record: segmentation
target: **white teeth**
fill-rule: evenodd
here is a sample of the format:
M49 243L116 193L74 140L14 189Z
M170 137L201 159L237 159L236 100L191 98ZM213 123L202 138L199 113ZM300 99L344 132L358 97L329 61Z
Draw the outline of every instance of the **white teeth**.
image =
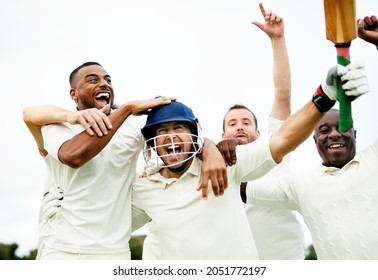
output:
M166 149L178 149L179 147L180 146L176 146L172 145L173 146L170 146Z
M175 154L179 153L180 149L181 150L179 146L174 145L170 145L172 146L167 147L167 153L170 154Z
M109 98L109 93L98 93L100 94L96 95L96 98L104 98L102 97L106 98Z
M331 149L335 148L339 148L344 146L341 144L334 144L329 146Z

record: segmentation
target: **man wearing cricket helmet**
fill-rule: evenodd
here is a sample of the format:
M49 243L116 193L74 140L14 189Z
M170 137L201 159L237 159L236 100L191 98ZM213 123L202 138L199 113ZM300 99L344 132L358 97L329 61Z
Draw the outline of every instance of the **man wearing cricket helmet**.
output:
M236 147L237 163L227 168L228 188L221 197L215 197L210 189L206 201L202 197L201 193L196 190L202 162L195 154L199 151L199 132L196 119L190 108L177 101L152 109L142 130L146 143L145 149L153 148L150 157L153 151L162 162L146 170L146 176L136 179L133 183L132 203L134 208L133 224L142 224L137 221L151 219L154 224L156 243L159 247L160 259L258 259L259 257L243 206L240 202L240 183L254 180L264 175L280 162L284 156L297 147L309 137L318 121L323 117L324 113L332 108L336 99L333 95L337 85L328 79L314 95L312 100L307 103L287 120L280 129L276 131L268 138L261 138L253 142ZM351 74L360 70L344 68L341 74L335 67L329 71L328 76L341 76L349 81L355 79L359 81L362 77ZM350 90L356 95L365 94L364 87L359 87L359 83L350 83L356 85ZM366 83L364 75L362 79Z
M148 117L146 125L142 128L142 133L147 142L144 151L146 163L158 165L161 160L164 167L168 168L171 173L179 173L187 170L190 165L190 160L197 154L201 152L203 141L200 130L198 126L198 121L190 108L179 102L175 102L170 106L165 106L151 112ZM151 154L155 154L154 158Z

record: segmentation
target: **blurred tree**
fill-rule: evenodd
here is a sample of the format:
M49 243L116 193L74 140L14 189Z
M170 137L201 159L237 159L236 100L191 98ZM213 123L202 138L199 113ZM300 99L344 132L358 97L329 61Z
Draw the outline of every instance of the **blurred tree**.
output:
M15 253L19 246L15 243L9 244L0 243L0 260L17 260L21 258L17 257Z
M25 256L21 259L28 260L35 260L36 258L37 253L37 249L33 249L35 250L30 251L28 256Z
M315 250L312 244L306 248L305 259L306 260L317 260L317 255Z
M29 255L20 257L15 254L19 246L17 243L8 244L0 243L0 260L36 260L37 249L30 251ZM141 236L132 236L129 242L131 254L131 260L142 260L143 244L145 237L144 235ZM306 248L305 260L317 260L316 252L312 244Z
M0 260L35 260L37 252L37 250L36 249L29 252L29 255L20 257L16 254L16 252L19 246L17 243L7 244L3 243L0 243Z
M131 253L131 260L142 260L143 244L145 237L146 236L132 236L129 242L130 249Z
M29 255L23 256L21 257L17 256L16 252L19 246L17 243L8 244L2 243L0 243L0 260L35 260L36 258L37 253L37 249L35 249L29 252ZM142 258L143 244L145 237L146 236L132 236L129 242L130 245L131 257L132 260L141 260Z

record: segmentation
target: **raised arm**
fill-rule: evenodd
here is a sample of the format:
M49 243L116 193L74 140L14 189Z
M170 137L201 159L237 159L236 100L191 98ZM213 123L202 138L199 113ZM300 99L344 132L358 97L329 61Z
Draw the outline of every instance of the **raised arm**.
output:
M278 164L285 155L292 151L309 137L313 131L317 123L322 117L324 113L333 107L337 98L337 93L336 80L338 76L343 82L342 86L346 95L355 98L367 92L368 87L365 70L362 64L353 62L345 67L340 65L334 67L330 69L327 75L326 82L321 84L313 96L312 101L308 102L305 106L289 118L278 131L274 132L270 139L270 149L273 158Z
M252 21L252 23L258 27L270 37L273 54L273 72L274 90L275 92L271 110L271 117L280 120L285 120L290 116L291 106L291 78L290 67L284 33L284 22L282 18L278 16L270 10L265 11L263 4L259 3L260 10L265 22L261 23L257 21Z
M359 19L357 22L358 32L358 36L362 39L374 45L378 48L378 22L377 17L373 15L374 16L367 16L362 19Z
M284 24L283 19L269 10L265 11L263 4L259 3L261 13L264 19L264 23L260 23L259 21L251 21L255 25L268 35L271 41L273 56L273 70L274 92L274 96L272 104L270 116L275 119L281 120L285 120L291 115L291 77L290 68L284 33ZM222 153L228 165L233 165L236 161L236 146L242 144L248 143L239 139L224 139L217 144L218 148Z

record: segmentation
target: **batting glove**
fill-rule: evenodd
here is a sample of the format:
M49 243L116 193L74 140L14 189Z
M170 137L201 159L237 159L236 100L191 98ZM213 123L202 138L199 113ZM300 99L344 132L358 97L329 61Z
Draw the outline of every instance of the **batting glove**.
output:
M52 218L59 211L64 195L63 190L59 187L52 186L47 193L45 193L41 203L42 205L42 218L45 222L46 221Z
M334 106L335 102L338 98L337 82L337 78L340 78L342 82L342 87L344 91L346 96L353 100L362 95L368 92L369 89L365 71L364 64L360 61L356 61L346 65L348 66L337 65L331 68L328 72L325 82L320 85L317 90L313 96L313 102L318 108L321 112L325 112Z

